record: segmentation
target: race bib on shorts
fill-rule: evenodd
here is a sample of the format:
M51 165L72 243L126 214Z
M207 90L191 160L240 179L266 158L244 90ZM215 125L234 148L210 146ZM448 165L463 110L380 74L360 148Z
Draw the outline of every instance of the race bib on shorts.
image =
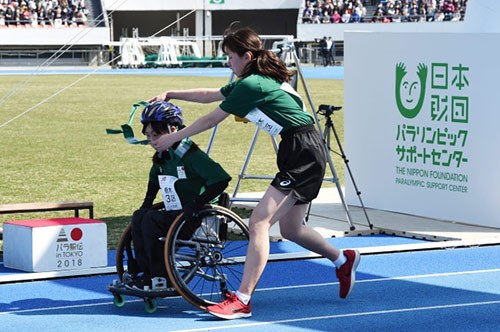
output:
M162 196L164 203L166 212L167 211L182 210L182 205L178 195L176 192L174 184L179 179L175 177L167 175L159 175L158 178Z

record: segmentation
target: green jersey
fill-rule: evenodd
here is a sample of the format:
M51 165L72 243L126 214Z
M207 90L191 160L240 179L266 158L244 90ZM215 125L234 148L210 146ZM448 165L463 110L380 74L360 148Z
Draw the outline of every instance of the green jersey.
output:
M257 74L253 74L232 82L221 88L221 92L225 98L220 105L221 109L228 113L247 119L261 128L273 136L286 131L291 128L298 127L314 123L313 117L305 110L303 101L289 83L281 83L270 77Z
M166 158L164 158L164 162L160 164L153 164L150 170L149 181L158 188L160 187L159 180L159 176L164 175L168 175L177 178L175 182L175 189L183 206L204 192L206 186L209 186L222 181L228 181L232 178L220 165L214 161L204 152L196 148L192 148L181 157L174 153L174 149L170 148L167 153L170 155Z

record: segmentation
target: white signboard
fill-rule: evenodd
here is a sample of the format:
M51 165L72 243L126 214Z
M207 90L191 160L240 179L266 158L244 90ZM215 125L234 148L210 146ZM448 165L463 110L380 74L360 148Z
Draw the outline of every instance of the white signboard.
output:
M5 222L3 237L4 266L10 268L31 272L42 272L68 270L78 270L90 268L107 266L107 228L105 223L96 219L73 218L57 218L53 219L30 220Z
M500 157L498 145L500 141L500 104L495 100L500 90L496 81L500 76L500 34L432 33L364 33L349 32L346 36L345 59L345 150L357 185L367 207L441 219L496 227L500 227ZM350 179L345 177L347 204L360 205Z

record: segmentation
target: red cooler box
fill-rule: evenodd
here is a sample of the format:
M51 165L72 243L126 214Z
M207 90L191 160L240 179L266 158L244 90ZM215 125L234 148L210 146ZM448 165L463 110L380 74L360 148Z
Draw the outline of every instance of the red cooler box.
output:
M107 266L107 231L106 224L100 220L80 218L58 218L52 219L30 220L3 222L3 250L4 266L10 268L31 272L43 272L65 270L75 270Z

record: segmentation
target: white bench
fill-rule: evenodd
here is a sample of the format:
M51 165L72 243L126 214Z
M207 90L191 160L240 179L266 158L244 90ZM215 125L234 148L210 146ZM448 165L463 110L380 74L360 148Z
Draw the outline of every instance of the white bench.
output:
M79 218L80 214L80 210L88 210L89 218L92 219L94 218L93 202L87 201L64 201L62 202L47 202L25 203L4 204L0 204L0 215L5 214L9 214L28 213L37 212L54 211L73 210L74 212L74 216ZM0 228L0 239L2 238L3 232L2 228Z
M85 201L64 201L62 202L48 202L26 203L4 204L0 204L0 214L28 213L31 212L57 211L66 210L74 210L74 217L79 217L79 210L88 210L90 219L93 219L93 202Z

